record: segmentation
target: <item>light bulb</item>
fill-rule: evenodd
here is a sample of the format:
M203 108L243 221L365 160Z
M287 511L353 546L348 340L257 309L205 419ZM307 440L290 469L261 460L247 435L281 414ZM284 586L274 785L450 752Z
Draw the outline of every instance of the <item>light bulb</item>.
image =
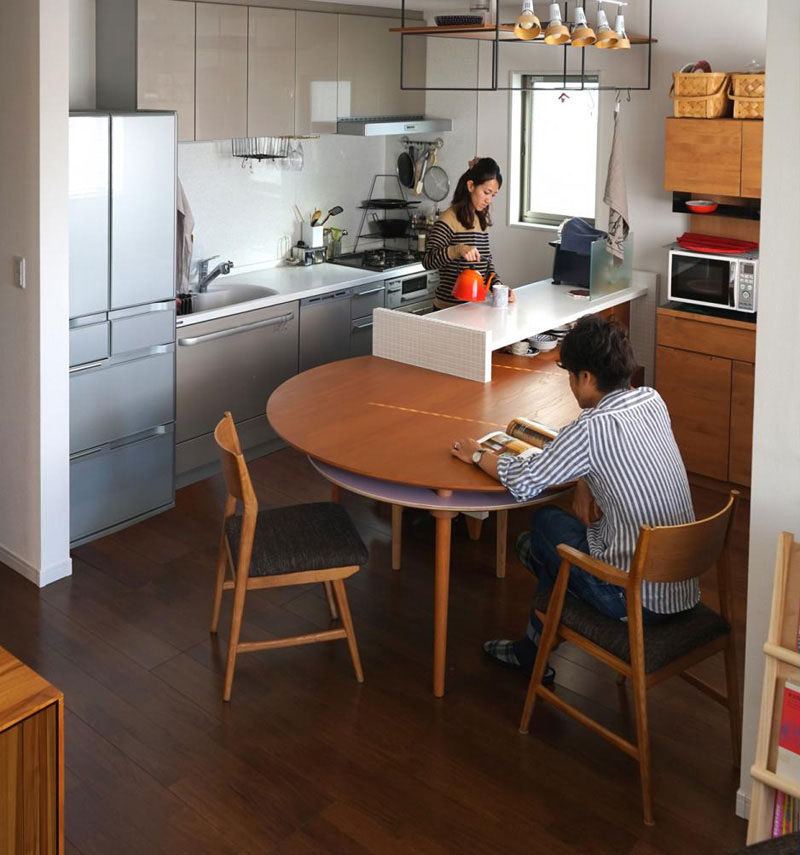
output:
M593 30L588 25L584 10L582 6L577 6L575 10L575 20L571 35L572 45L576 47L584 47L592 45L596 42L596 36Z
M617 37L617 42L612 47L612 49L631 49L630 41L625 30L624 16L620 10L617 14L615 22L615 33Z
M516 21L514 31L517 38L528 40L537 38L541 32L541 27L540 22L534 13L533 6L533 0L523 0L522 11Z
M611 29L605 12L601 7L598 11L597 23L596 42L595 46L600 49L606 49L614 47L618 40L616 33Z
M549 9L549 23L545 33L545 43L553 45L561 45L570 41L570 36L568 28L562 22L559 5L556 3L551 3Z

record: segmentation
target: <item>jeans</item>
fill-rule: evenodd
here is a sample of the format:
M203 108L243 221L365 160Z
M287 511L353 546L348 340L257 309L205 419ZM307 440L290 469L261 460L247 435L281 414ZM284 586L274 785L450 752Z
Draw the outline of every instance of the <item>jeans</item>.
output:
M587 529L576 517L554 506L544 506L535 510L532 517L528 550L525 555L523 534L520 538L520 559L538 577L540 590L553 589L562 561L557 551L557 544L566 544L588 554ZM624 589L598 579L583 569L571 565L567 593L579 598L609 618L621 620L628 616ZM543 626L532 608L526 636L537 645ZM671 616L653 612L643 607L643 623L648 624L658 623Z

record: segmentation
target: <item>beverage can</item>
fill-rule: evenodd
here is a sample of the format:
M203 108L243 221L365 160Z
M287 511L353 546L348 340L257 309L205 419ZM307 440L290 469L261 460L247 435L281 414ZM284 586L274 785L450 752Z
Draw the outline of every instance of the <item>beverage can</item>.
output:
M492 285L492 306L498 308L504 308L508 306L509 302L509 291L508 287L500 283Z

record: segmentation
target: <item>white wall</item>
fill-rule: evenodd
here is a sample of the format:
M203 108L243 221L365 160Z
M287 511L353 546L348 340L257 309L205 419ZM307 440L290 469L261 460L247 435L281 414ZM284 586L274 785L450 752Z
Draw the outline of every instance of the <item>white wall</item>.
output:
M300 239L300 228L292 206L296 204L306 218L316 208L326 211L335 205L341 205L345 212L328 221L330 225L349 230L342 244L348 249L355 237L362 212L357 206L367 197L373 176L385 171L386 144L384 138L363 138L330 135L302 142L305 163L302 172L285 171L268 162L254 163L252 169L239 158L232 158L230 141L180 144L178 158L179 175L196 220L194 259L216 255L232 260L237 268L272 262L279 258L279 242L284 235L294 244ZM397 195L396 186L388 192L376 185L377 195Z
M5 447L0 463L0 560L42 585L70 572L68 545L69 512L68 481L67 209L68 9L60 0L4 0L0 44L0 91L3 97L4 119L0 126L0 181L4 202L0 210L0 397L0 433ZM13 277L15 256L27 259L27 288L17 288Z
M800 172L796 153L800 150L800 53L786 34L800 32L800 7L795 0L769 0L767 40L767 90L765 107L760 284L756 355L755 395L745 669L743 742L740 797L750 794L749 771L754 758L764 660L762 646L767 634L777 539L780 531L789 531L800 537L800 361L797 350L800 339L800 293L796 273L797 237L800 232Z
M69 0L69 104L71 110L94 110L96 104L95 91L96 85L95 50L95 0Z
M652 91L632 92L631 103L623 102L622 113L631 227L635 235L635 267L664 275L666 270L664 246L689 227L688 217L671 213L671 195L663 191L664 118L673 112L668 95L672 72L689 61L705 57L715 70L738 70L754 58L764 62L766 0L721 0L699 3L694 0L655 1L653 31L659 42L653 49ZM427 113L453 118L453 132L443 135L446 144L438 160L450 176L452 187L474 154L495 157L509 180L509 93L474 93L430 92L427 97ZM551 275L553 251L546 243L553 237L553 229L509 226L508 198L504 187L493 208L492 248L499 273L508 284L522 284ZM452 40L428 39L428 85L476 85L477 49L474 41L463 45ZM500 47L500 81L507 81L509 72L542 70L546 62L558 74L563 57L561 49L535 45L512 44ZM613 92L601 100L598 170L598 227L605 227L608 215L601 202L610 144ZM611 71L620 60L632 65L644 57L644 48L633 48L627 58L586 48L586 70ZM625 12L630 31L647 32L635 16L647 10L644 2L634 0ZM652 301L645 317L634 316L634 323L654 325ZM400 149L396 141L387 148L387 161L393 164ZM489 47L482 45L482 77L488 67ZM579 51L571 48L570 57L579 57ZM648 363L643 354L637 354L641 362ZM537 13L547 8L537 3Z

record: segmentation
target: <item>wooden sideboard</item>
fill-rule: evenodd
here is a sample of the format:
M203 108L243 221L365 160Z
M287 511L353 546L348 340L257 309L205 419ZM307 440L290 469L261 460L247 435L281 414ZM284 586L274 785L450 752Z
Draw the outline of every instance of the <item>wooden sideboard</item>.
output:
M716 317L662 306L657 313L656 387L668 406L676 439L688 471L720 481L749 486L751 465L755 349L756 327L751 321Z
M12 855L64 855L64 830L63 817L64 785L63 694L4 649L0 647L0 854Z

